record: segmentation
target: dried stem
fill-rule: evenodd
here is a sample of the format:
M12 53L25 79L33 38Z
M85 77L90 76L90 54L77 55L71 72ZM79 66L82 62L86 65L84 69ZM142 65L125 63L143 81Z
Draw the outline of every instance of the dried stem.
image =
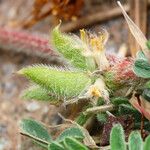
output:
M22 52L30 55L37 56L42 58L46 58L50 59L53 57L57 57L57 56L56 52L52 51L52 48L50 47L48 37L44 35L40 34L30 33L26 31L20 30L16 30L16 31L13 29L2 27L0 27L0 48L2 48L8 50L12 50L16 52Z

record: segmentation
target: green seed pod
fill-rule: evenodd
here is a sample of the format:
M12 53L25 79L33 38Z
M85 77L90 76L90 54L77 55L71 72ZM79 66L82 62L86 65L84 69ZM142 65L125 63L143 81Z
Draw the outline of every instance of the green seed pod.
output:
M70 61L70 62L74 67L85 70L94 70L95 68L95 63L93 59L85 58L87 57L83 56L83 52L85 48L84 44L82 42L78 37L66 35L67 34L62 34L59 30L59 25L53 29L51 37L52 39L53 44L58 52L63 55L63 57Z
M58 104L60 102L56 97L52 96L50 92L47 90L39 86L35 85L36 86L32 86L25 90L24 91L22 97L22 98L30 100L33 100L46 101L50 102L52 104Z
M21 74L28 78L30 80L34 82L42 87L46 89L52 94L59 99L69 99L73 98L77 96L87 88L91 84L91 80L89 76L86 74L82 72L68 71L50 67L42 65L37 65L35 66L29 67L21 69L18 73L19 74Z

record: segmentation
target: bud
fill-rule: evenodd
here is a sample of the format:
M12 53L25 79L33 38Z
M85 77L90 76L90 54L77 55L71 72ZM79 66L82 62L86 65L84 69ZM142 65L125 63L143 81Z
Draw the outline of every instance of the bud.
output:
M114 65L110 67L104 74L104 78L105 82L109 89L114 90L116 90L123 86L125 87L126 86L134 84L132 83L138 80L136 79L138 79L134 73L132 67L133 69L133 66L134 62L132 58L125 58L121 60L120 60L117 62L113 64Z

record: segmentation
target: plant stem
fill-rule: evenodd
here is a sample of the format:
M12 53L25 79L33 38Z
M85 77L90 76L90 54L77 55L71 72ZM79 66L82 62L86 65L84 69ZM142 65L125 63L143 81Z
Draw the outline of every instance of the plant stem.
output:
M30 55L37 56L43 58L48 58L48 59L53 56L55 57L57 56L56 52L52 51L52 48L51 48L49 43L48 36L42 35L44 34L30 33L29 32L22 30L16 30L9 28L4 27L0 27L0 48L4 48L3 49L12 51L12 50L16 52L22 52Z

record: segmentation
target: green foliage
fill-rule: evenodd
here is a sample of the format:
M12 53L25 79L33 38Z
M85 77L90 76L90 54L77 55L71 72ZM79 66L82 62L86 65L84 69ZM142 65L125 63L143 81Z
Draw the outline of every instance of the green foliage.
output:
M105 104L105 103L104 99L100 97L97 101L97 106L100 106Z
M141 120L141 115L135 108L128 104L122 104L118 106L120 107L119 108L118 112L120 116L124 115L128 115L126 114L131 115L134 117L135 121L136 122L140 122Z
M139 132L137 131L132 131L130 135L129 134L128 143L125 142L125 134L124 134L122 126L120 124L116 124L116 126L115 124L111 131L110 138L110 142L111 150L149 150L150 148L150 136L147 137L144 143L144 141L143 141Z
M24 90L22 97L22 98L26 99L30 99L31 101L31 99L35 100L44 101L48 101L52 104L56 104L59 103L58 99L55 97L50 95L50 92L47 92L49 91L39 86L32 86L28 88L29 89Z
M53 44L56 49L65 59L69 61L74 70L64 69L59 68L40 65L33 66L21 69L18 73L24 76L36 85L24 91L23 98L28 99L34 99L38 100L47 101L52 104L56 104L66 100L74 100L80 96L88 99L87 104L91 103L93 110L91 111L98 111L93 108L97 106L100 111L101 107L98 106L107 105L106 102L110 101L114 109L110 112L117 116L128 115L132 115L136 121L134 123L137 125L141 119L141 116L139 112L133 108L129 102L128 98L122 97L111 97L115 95L115 91L125 86L122 78L119 78L119 72L116 79L115 70L108 69L96 70L96 66L95 67L96 62L100 61L100 50L104 48L106 37L102 37L95 39L90 39L86 40L86 44L91 40L90 46L89 47L78 38L74 36L64 34L59 31L59 25L52 31L51 35ZM21 122L21 133L31 138L35 142L45 148L49 150L88 150L88 147L81 143L84 141L86 143L84 139L84 135L80 128L74 127L69 128L64 130L60 135L53 140L43 125L31 119L26 119ZM125 137L123 129L121 125L117 123L112 129L110 136L110 142L111 150L127 150L127 148L130 150L143 150L143 142L139 132L133 132L130 134L128 143L125 142ZM137 76L145 79L150 78L150 65L148 61L143 52L139 52L133 67L133 70L136 75ZM84 114L82 109L76 121L80 125L84 125L88 119L93 121L94 116L101 124L100 125L107 123L108 114L105 112L89 114ZM146 86L141 87L143 93L142 95L144 99L150 101L150 88ZM150 144L150 140L148 137L144 145L144 150L148 150ZM99 79L105 82L102 84L96 84ZM92 50L85 54L86 48ZM150 43L147 43L148 48L150 49ZM104 62L99 62L97 65L99 65ZM91 34L88 38L92 38ZM86 104L84 105L86 106L92 107ZM88 118L93 117L91 120ZM97 44L100 42L102 44ZM94 51L95 45L96 47Z
M82 132L79 128L72 127L72 128L67 129L62 132L56 140L56 141L60 142L64 141L65 138L70 137L80 140L83 140L84 136Z
M68 59L69 61L74 67L85 70L93 70L95 69L95 65L94 60L93 61L91 57L90 63L88 63L86 57L83 56L83 52L85 49L85 47L81 41L76 37L71 36L64 34L62 34L59 30L59 26L58 26L54 28L52 32L52 41L54 45L54 46L58 52L62 54L64 58Z
M143 150L143 141L139 132L137 131L135 131L131 133L129 137L129 150Z
M134 64L133 68L134 72L138 77L145 78L150 78L150 66L149 62L143 59L137 59Z
M67 150L89 150L87 147L75 139L70 137L67 137L64 142L64 144Z
M45 127L40 123L34 120L30 119L26 119L22 120L20 125L21 133L29 137L36 143L41 146L45 148L47 148L47 143L50 143L52 140L51 136L48 133Z
M150 136L148 136L145 141L144 146L144 150L149 150L150 148Z
M86 88L91 84L91 81L88 75L84 73L80 72L68 71L62 70L58 70L55 68L45 66L41 65L38 65L34 66L21 69L18 73L23 75L29 79L47 90L51 94L55 94L55 96L59 98L66 99L72 98L77 96ZM81 84L78 84L79 83Z
M137 54L137 57L135 62L134 63L133 70L135 74L139 77L144 78L150 78L150 65L146 57L145 58L145 54L141 51L140 50Z
M129 104L129 102L128 98L122 97L115 97L111 99L112 104L116 105L114 106L119 106L121 104Z
M110 138L110 140L111 150L126 150L126 145L124 133L122 126L120 124L116 124L116 126L115 124L111 131Z
M20 127L21 128L21 132L22 134L27 136L31 138L35 143L41 146L46 149L51 150L73 150L76 148L80 148L84 150L88 150L88 148L80 142L77 140L83 141L84 137L85 138L81 130L82 129L80 129L76 127L71 127L65 130L59 135L55 141L53 141L51 136L49 134L44 126L40 123L31 119L25 119L23 120L22 121Z

